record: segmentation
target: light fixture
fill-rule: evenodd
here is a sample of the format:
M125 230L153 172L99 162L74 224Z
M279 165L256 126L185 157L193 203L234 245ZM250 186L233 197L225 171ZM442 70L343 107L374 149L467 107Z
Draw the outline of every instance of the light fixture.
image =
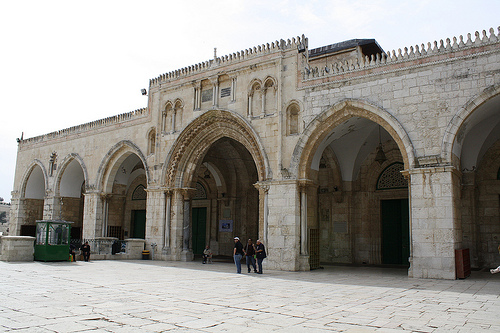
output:
M375 159L380 165L384 163L387 159L387 158L383 150L382 144L381 141L381 132L380 128L381 126L379 124L379 146L377 147L377 151Z
M147 95L147 90L144 88L142 88L141 91L142 95Z
M326 168L327 168L327 166L325 158L322 156L320 160L319 168L321 169Z
M206 168L206 170L204 172L204 177L205 179L209 179L211 178L209 169L208 168L208 162L205 162L204 165Z

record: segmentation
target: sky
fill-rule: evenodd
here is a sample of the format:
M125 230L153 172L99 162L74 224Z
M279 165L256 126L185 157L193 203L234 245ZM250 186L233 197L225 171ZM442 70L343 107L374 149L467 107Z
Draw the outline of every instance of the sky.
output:
M309 38L309 48L315 48L354 38L374 38L385 51L417 45L493 28L497 31L500 21L500 0L415 0L411 1L371 0L294 1L290 0L152 1L147 0L137 1L88 0L83 2L72 1L30 0L0 1L0 196L9 203L13 187L17 150L16 137L28 138L142 108L147 106L147 97L141 95L141 88L148 88L149 80L165 73L212 59L215 46L220 56L278 40L304 35Z

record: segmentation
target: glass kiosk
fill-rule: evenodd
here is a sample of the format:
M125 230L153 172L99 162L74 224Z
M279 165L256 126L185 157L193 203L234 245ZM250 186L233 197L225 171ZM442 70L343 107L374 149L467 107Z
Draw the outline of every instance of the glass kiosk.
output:
M74 223L60 220L40 220L36 222L36 239L34 255L35 253L35 260L42 261L67 261L71 258L69 256L71 223Z

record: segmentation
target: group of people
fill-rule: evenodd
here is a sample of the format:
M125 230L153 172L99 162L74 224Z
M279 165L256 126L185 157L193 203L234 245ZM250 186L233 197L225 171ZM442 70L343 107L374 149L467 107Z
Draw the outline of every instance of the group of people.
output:
M87 240L85 243L81 245L80 250L83 257L84 261L89 261L91 249L89 244ZM70 244L69 253L72 257L73 261L76 261L76 247L72 244Z
M234 248L233 255L235 264L237 269L237 273L241 273L241 261L244 255L246 258L246 263L249 274L252 266L254 273L261 274L263 273L262 266L263 259L267 257L264 245L260 240L257 240L255 245L253 244L252 239L248 239L247 243L244 247L240 241L239 237L234 237Z

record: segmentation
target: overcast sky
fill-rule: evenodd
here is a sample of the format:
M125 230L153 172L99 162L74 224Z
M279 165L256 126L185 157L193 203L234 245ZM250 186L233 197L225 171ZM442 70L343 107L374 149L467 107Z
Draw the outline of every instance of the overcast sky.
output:
M359 1L354 0L310 1L265 0L239 1L235 0L213 1L104 1L26 1L1 1L0 8L0 124L0 195L9 203L13 186L17 149L16 139L24 132L24 139L148 106L146 97L141 95L140 89L148 87L149 80L161 74L213 58L213 48L221 56L262 44L305 34L309 39L309 47L314 48L354 38L375 38L385 51L391 50L488 29L500 26L500 1L428 0L401 1L381 0Z

